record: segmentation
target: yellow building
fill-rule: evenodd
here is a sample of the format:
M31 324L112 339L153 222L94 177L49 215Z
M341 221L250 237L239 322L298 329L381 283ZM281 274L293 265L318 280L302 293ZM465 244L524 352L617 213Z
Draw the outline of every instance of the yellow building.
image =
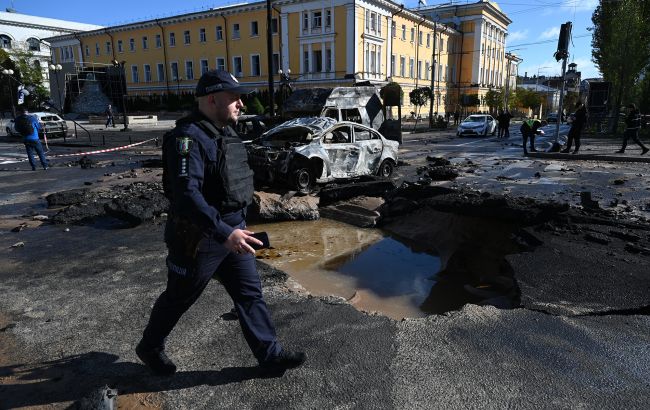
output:
M418 8L417 11L431 20L453 27L460 32L462 39L459 43L459 47L453 52L460 56L458 65L460 74L454 86L458 100L463 95L475 94L481 98L491 89L501 88L506 86L509 73L506 51L507 28L511 21L494 1L480 0L473 3L462 3ZM476 108L482 110L487 110L487 106L481 105Z
M427 9L414 11L387 0L280 0L273 3L272 24L273 54L267 52L267 30L266 1L238 5L49 38L53 51L53 62L63 66L69 80L90 67L122 68L128 97L141 97L192 93L201 74L208 69L224 69L230 71L248 86L262 90L268 87L269 57L272 62L273 80L277 87L280 80L279 71L288 72L296 88L350 85L355 81L368 81L379 86L393 80L403 86L405 110L413 110L409 103L408 94L413 88L426 86L434 88L434 112L452 111L460 91L473 90L469 83L480 83L479 92L488 84L499 84L502 68L497 55L505 46L505 35L487 31L483 37L483 25L477 33L484 41L462 34L441 18L435 21L426 15ZM467 49L484 43L487 53L477 53L472 64L466 63ZM461 28L466 31L476 27L476 22L467 20ZM478 15L493 11L480 2ZM504 15L500 22L510 22ZM467 7L467 13L478 11Z

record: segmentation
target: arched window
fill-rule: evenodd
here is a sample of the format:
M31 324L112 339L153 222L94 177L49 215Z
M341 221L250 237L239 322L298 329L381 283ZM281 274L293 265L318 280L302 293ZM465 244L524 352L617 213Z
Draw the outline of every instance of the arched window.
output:
M11 49L12 47L12 41L10 37L6 35L0 35L0 48L5 49Z
M41 49L40 43L38 39L34 38L30 38L26 40L30 51L40 51Z

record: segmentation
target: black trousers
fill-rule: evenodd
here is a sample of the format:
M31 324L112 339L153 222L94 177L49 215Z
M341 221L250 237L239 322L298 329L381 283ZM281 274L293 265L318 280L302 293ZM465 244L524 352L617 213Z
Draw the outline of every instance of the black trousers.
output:
M637 129L626 129L623 136L623 144L621 150L622 152L626 149L628 142L630 138L645 151L646 147L640 140L638 136L639 130Z
M575 141L575 148L576 152L579 149L581 145L580 141L581 135L581 127L571 127L569 131L568 136L566 147L566 150L570 150L570 149Z
M530 151L535 150L534 143L536 133L526 132L522 132L523 146L524 153L527 153L527 150L526 145L528 141L529 139L530 141Z
M260 278L255 265L255 257L250 254L239 255L230 252L224 247L215 243L206 251L199 251L197 257L190 261L183 257L170 253L167 258L168 276L167 287L154 304L150 319L143 336L144 344L151 348L164 348L165 341L183 314L192 306L202 293L212 277L216 275L234 302L244 336L252 352L260 363L280 354L281 349L267 306L263 298Z

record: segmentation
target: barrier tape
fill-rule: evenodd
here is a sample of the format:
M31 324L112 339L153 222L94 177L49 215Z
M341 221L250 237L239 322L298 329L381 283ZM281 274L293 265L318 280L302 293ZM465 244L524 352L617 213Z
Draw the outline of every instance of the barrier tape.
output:
M49 158L57 158L75 156L86 155L90 155L103 153L117 151L122 150L136 146L144 144L151 141L157 140L157 138L153 138L147 140L127 145L124 146L107 149L77 153L63 154L49 156Z

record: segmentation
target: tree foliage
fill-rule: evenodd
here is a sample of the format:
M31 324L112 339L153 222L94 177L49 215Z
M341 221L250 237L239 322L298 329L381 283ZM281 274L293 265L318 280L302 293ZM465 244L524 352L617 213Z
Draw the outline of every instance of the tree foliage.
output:
M10 54L3 50L0 50L0 65L2 69L10 69L14 71L11 81L8 76L2 76L3 83L0 87L3 91L2 96L0 96L0 107L5 111L11 110L11 98L13 95L13 103L16 104L17 96L17 89L19 84L23 85L30 93L25 99L24 104L31 110L39 110L42 103L49 99L49 92L43 85L43 73L40 64L36 63L33 53L16 50ZM11 82L11 91L8 87Z
M462 94L461 97L460 105L464 107L470 107L475 106L473 107L480 105L480 99L478 95L474 94Z
M611 81L614 104L613 109L617 109L623 103L629 100L635 93L634 89L637 84L642 73L648 65L650 60L650 7L649 1L629 0L600 0L592 16L593 27L592 46L592 54L593 60L603 75L605 81Z
M524 88L518 88L516 94L516 106L529 109L534 109L539 107L543 102L546 96L542 93Z
M431 89L428 87L420 87L412 90L409 94L410 101L412 105L419 107L426 105L431 96Z
M483 98L484 104L488 106L491 112L495 112L499 108L503 108L503 96L504 94L502 89L496 89L490 88Z

